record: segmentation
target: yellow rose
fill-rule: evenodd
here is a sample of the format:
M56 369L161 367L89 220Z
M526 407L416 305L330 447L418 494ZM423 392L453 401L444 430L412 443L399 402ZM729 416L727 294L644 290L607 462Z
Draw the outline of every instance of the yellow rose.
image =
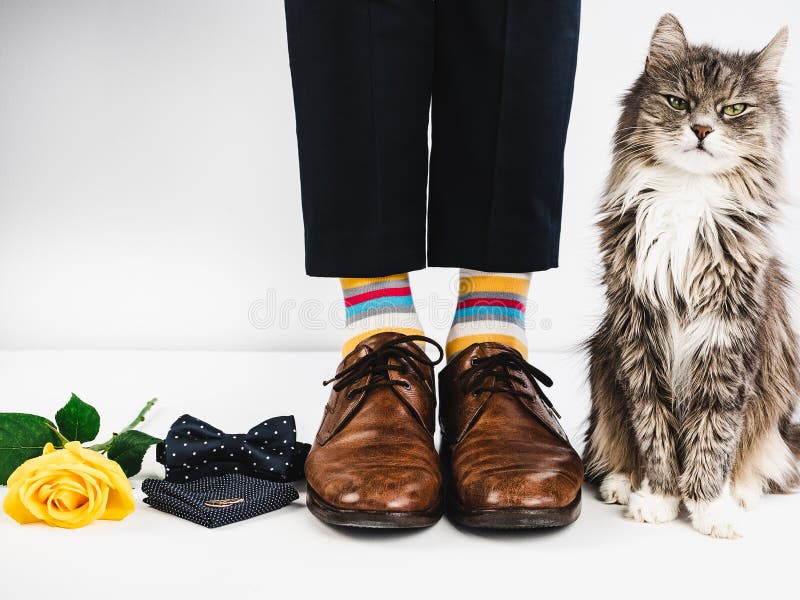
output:
M97 519L121 520L135 509L130 483L118 464L99 453L82 447L78 441L67 442L64 448L57 450L49 443L44 447L43 455L29 460L18 467L7 480L8 491L3 504L4 511L21 524L43 521L51 526L70 528L82 527Z

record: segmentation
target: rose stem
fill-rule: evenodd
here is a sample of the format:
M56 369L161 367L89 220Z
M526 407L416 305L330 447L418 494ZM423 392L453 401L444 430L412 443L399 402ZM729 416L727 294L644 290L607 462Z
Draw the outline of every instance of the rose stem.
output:
M44 422L47 427L52 430L59 439L61 442L62 446L69 442L69 440L62 435L57 428L52 425L47 421L45 420Z
M89 449L101 452L107 451L111 444L115 436L124 433L133 429L145 420L145 416L157 401L157 398L153 398L145 404L145 405L130 424L118 432L112 435L112 438L102 443L90 446Z

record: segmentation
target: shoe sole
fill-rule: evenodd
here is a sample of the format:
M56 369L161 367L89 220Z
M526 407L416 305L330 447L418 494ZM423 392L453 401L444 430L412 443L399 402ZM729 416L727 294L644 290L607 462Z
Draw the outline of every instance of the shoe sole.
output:
M418 512L398 511L365 511L341 509L332 506L324 502L315 491L308 486L306 503L309 510L314 516L326 524L345 527L377 529L408 529L429 527L435 524L441 517L443 513L443 504L441 500L433 509Z
M469 528L482 529L509 530L536 529L560 527L573 523L579 516L581 512L581 491L568 506L556 508L541 508L537 509L513 508L477 510L465 510L452 497L448 496L447 513L458 524Z

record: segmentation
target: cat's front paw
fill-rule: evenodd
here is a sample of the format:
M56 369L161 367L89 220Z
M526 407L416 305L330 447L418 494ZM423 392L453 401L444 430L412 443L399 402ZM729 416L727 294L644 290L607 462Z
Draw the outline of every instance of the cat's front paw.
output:
M763 489L760 481L742 481L733 485L731 489L731 494L738 505L748 511L754 509L760 502L763 496Z
M663 523L676 519L679 513L680 497L666 495L653 492L645 480L641 488L631 494L626 515L638 522L647 523Z
M715 538L728 539L735 539L741 537L741 524L742 510L729 494L725 494L711 501L701 501L685 500L686 505L690 513L692 525L697 531Z
M599 488L599 493L604 503L613 504L628 505L632 491L631 478L629 474L619 473L609 473L603 480Z

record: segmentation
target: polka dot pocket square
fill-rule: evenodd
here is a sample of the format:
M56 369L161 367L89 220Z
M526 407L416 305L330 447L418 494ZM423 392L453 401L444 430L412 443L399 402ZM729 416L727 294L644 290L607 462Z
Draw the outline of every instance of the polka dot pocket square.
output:
M244 520L282 508L299 498L297 490L289 483L275 482L238 474L226 474L218 477L205 477L186 483L178 483L154 479L145 479L142 484L142 490L147 496L143 501L152 507L162 511L210 528L214 528Z

